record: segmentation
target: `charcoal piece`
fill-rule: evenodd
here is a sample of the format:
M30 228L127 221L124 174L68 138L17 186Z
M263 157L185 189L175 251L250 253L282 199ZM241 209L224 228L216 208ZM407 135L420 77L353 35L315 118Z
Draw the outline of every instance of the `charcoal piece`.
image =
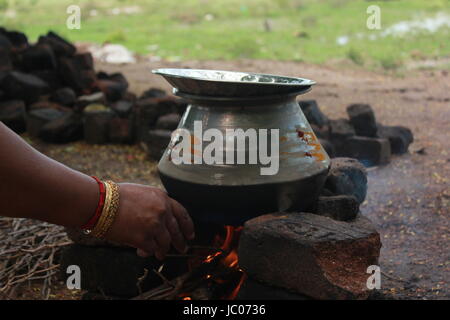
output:
M28 39L24 33L16 31L9 31L3 28L0 28L0 34L7 38L13 47L14 51L19 51L23 50L27 48L29 44Z
M162 280L152 270L159 268L162 263L154 258L144 258L138 257L134 248L107 247L96 247L73 244L66 247L61 254L61 276L65 279L71 275L66 272L68 266L73 265L79 266L81 273L81 289L117 296L124 298L130 298L156 287L162 284ZM183 273L187 272L185 263L180 262L178 258L171 261L165 261L164 274L170 279ZM143 277L146 268L149 274L140 282L140 289L138 286L139 278Z
M63 88L59 89L52 93L49 99L52 101L65 106L73 106L75 103L77 99L76 92L75 94L74 90L68 87Z
M335 149L336 156L345 156L345 153L343 153L343 149L346 143L347 139L355 135L355 130L347 119L338 119L334 120L329 120L329 138L330 142L334 145Z
M95 72L93 68L93 61L92 56L88 53L83 54L77 54L72 57L63 57L59 59L59 70L61 78L65 84L75 90L79 94L91 94L96 86L97 78Z
M120 100L113 104L112 103L111 109L115 111L115 112L119 117L126 118L131 114L133 107L134 103L130 101L122 100Z
M157 88L150 88L142 93L142 94L139 98L139 99L154 98L158 98L163 97L167 95L165 91Z
M101 110L87 110L87 107L84 112L84 138L87 143L92 144L104 144L109 142L109 124L113 114L109 109Z
M330 169L325 184L325 188L332 192L335 195L350 195L355 197L360 204L364 201L367 191L367 172L365 168L358 160L349 158L335 158L331 160Z
M75 114L72 112L67 112L61 117L51 121L45 124L41 129L39 133L39 137L44 141L54 143L67 143L79 140L83 137L83 129L82 122L80 116Z
M30 111L27 115L26 120L27 127L27 131L30 136L39 137L41 133L42 128L48 123L64 116L64 112L54 109L38 109Z
M319 141L322 146L325 150L329 157L332 158L334 157L336 152L334 146L329 140L319 139Z
M148 154L151 159L156 160L160 159L171 140L172 131L168 130L163 130L157 129L155 130L149 130L146 140L142 141L141 145Z
M129 144L134 142L134 134L133 121L127 118L113 117L109 123L109 139L111 143L124 143Z
M356 135L370 137L376 137L377 133L377 126L376 122L375 115L370 105L366 104L352 104L347 107L347 112L349 116L350 122L355 129Z
M29 72L37 70L48 70L55 69L57 65L57 62L53 51L50 46L43 44L34 45L27 48L22 54L22 63L21 63L23 70Z
M315 213L321 215L340 221L349 221L355 219L359 211L359 204L357 200L354 196L342 195L337 195L335 196L320 196L317 201Z
M25 105L23 101L19 100L9 100L11 101L0 102L0 121L2 122L12 130L17 133L22 133L26 130L25 113Z
M388 139L390 144L392 154L403 154L408 152L409 145L414 141L414 138L412 132L409 128L401 126L388 126L378 125L378 136L381 138Z
M155 129L175 130L177 128L179 123L181 119L180 115L176 113L172 113L170 114L164 115L159 117L156 123Z
M300 100L298 102L306 118L310 124L313 124L318 126L321 127L327 124L328 122L328 118L323 114L319 108L317 103L316 100Z
M236 300L311 300L312 298L306 296L298 293L291 292L285 289L265 284L251 278L246 278L239 291L236 297Z
M386 164L390 162L391 152L389 140L385 139L356 136L354 136L347 139L345 144L341 150L343 155L348 157L355 158L359 160L367 167Z
M76 47L72 44L57 34L51 31L44 36L40 36L38 40L38 43L46 44L52 48L54 52L58 57L61 56L65 56L69 57L74 55L76 52Z
M0 45L0 72L10 71L13 69L13 65L12 60L10 55L10 51L6 48L5 48Z
M12 99L19 99L23 100L27 104L33 103L38 100L40 96L48 92L49 88L48 84L42 80L35 76L15 71L8 72L0 81L2 89L3 89L8 97Z

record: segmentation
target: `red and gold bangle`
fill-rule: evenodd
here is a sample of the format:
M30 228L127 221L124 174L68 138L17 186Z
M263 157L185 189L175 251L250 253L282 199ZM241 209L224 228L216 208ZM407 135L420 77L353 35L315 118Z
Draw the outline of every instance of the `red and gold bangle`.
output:
M100 196L98 204L94 214L89 220L88 222L81 227L85 232L86 233L90 233L90 229L91 231L97 223L102 213L104 205L105 205L106 191L105 184L96 177L92 176L96 181L98 183Z
M112 181L106 181L105 184L106 191L105 204L101 215L96 225L92 230L92 236L99 238L104 238L114 221L119 208L119 188L117 184Z

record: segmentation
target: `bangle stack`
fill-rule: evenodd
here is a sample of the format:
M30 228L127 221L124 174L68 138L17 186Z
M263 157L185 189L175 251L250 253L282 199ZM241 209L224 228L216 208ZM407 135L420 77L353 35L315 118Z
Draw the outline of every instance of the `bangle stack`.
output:
M101 209L101 214L97 218L92 229L90 228L84 230L86 234L90 234L95 237L100 238L104 238L114 221L119 207L119 189L117 184L109 180L102 183L105 189L103 206ZM99 205L102 204L102 197L100 197ZM100 190L102 189L100 186Z

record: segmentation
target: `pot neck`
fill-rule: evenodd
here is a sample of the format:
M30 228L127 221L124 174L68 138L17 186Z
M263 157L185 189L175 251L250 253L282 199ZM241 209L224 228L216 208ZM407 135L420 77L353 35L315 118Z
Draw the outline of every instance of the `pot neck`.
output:
M201 105L205 105L209 107L218 106L232 106L236 107L245 106L253 106L270 105L295 101L296 97L300 94L307 92L308 91L296 92L287 94L277 95L266 95L247 97L231 97L209 96L203 96L195 95L184 93L175 89L174 92L175 95L182 98L186 100L191 104Z

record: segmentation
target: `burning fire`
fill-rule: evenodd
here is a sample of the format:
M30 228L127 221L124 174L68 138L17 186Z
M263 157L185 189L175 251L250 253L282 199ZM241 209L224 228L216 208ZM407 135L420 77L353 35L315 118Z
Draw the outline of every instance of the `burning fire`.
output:
M225 238L220 248L224 252L228 252L228 254L222 259L221 263L225 268L229 268L234 270L240 273L240 278L236 286L229 295L224 298L230 300L235 299L246 277L245 273L239 268L238 262L238 258L237 249L239 241L241 230L242 232L242 227L225 226L226 234ZM220 237L216 237L216 240L219 244L221 241Z
M223 286L225 292L219 297L222 299L231 300L235 299L240 289L246 278L245 274L239 267L237 250L240 234L242 227L225 226L225 235L220 234L216 235L212 245L220 250L211 254L201 261L191 261L191 268L200 264L207 264L215 262L219 259L217 266L211 274L206 274L205 280L208 281L210 286ZM188 294L185 294L180 297L184 300L189 300L193 299Z

